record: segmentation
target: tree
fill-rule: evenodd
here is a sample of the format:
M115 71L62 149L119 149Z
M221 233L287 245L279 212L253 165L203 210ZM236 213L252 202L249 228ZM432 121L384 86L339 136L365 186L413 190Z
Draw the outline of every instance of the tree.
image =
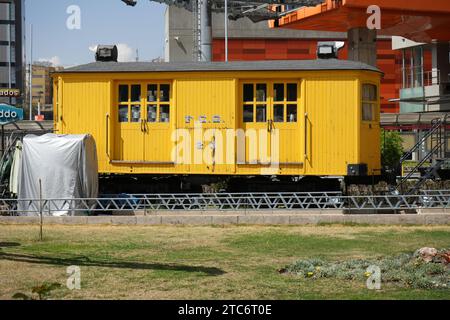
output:
M396 169L402 156L404 151L403 148L403 141L401 136L399 132L393 131L386 131L382 129L381 134L381 156L382 166L387 169Z

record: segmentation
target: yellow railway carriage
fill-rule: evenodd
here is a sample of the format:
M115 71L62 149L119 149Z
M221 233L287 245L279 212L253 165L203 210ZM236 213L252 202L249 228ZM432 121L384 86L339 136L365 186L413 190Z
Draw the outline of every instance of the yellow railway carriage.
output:
M309 61L283 61L208 63L135 63L97 62L68 69L53 74L55 129L59 134L73 134L90 133L96 139L100 173L168 175L311 176L371 176L380 174L379 117L380 104L379 91L381 73L378 69L362 63L330 59Z

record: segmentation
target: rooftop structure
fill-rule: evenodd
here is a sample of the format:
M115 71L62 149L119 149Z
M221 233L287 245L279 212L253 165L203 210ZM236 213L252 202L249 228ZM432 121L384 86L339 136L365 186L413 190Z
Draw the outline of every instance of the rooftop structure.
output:
M305 7L289 12L284 16L274 22L272 26L276 27L305 30L321 30L345 32L352 28L366 28L369 15L368 10L370 6L377 5L381 10L381 29L377 32L382 35L397 36L402 36L419 42L446 41L450 40L450 1L444 0L425 1L421 0L325 0L314 7Z

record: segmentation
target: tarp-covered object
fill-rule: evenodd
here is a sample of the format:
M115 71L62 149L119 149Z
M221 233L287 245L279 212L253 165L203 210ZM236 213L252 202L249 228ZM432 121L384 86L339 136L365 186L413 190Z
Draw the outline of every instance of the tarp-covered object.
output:
M42 190L42 199L62 199L97 198L98 194L98 165L95 141L91 135L68 135L46 134L41 136L31 135L24 136L23 143L22 159L20 169L18 195L18 207L19 213L27 215L39 215L39 201L20 201L27 199L40 199L40 193L39 179L41 180ZM42 204L43 214L49 215L49 210L52 215L58 216L72 214L77 205L75 201L70 202L54 201Z

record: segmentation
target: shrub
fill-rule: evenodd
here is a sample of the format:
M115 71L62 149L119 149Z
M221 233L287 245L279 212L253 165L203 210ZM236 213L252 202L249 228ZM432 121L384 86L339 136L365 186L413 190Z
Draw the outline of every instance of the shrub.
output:
M381 130L381 154L382 166L389 169L397 169L400 159L402 156L404 151L403 148L403 141L399 133L395 131L389 131Z
M438 260L429 263L425 262L419 257L413 253L412 253L377 259L355 259L338 262L328 262L318 259L299 260L283 269L287 272L307 278L315 279L320 278L333 278L347 280L359 280L364 281L367 277L366 270L371 265L379 266L381 270L381 279L383 283L396 283L405 287L419 288L423 289L442 288L440 289L450 288L450 265L444 263ZM439 253L447 252L449 250L440 250Z

